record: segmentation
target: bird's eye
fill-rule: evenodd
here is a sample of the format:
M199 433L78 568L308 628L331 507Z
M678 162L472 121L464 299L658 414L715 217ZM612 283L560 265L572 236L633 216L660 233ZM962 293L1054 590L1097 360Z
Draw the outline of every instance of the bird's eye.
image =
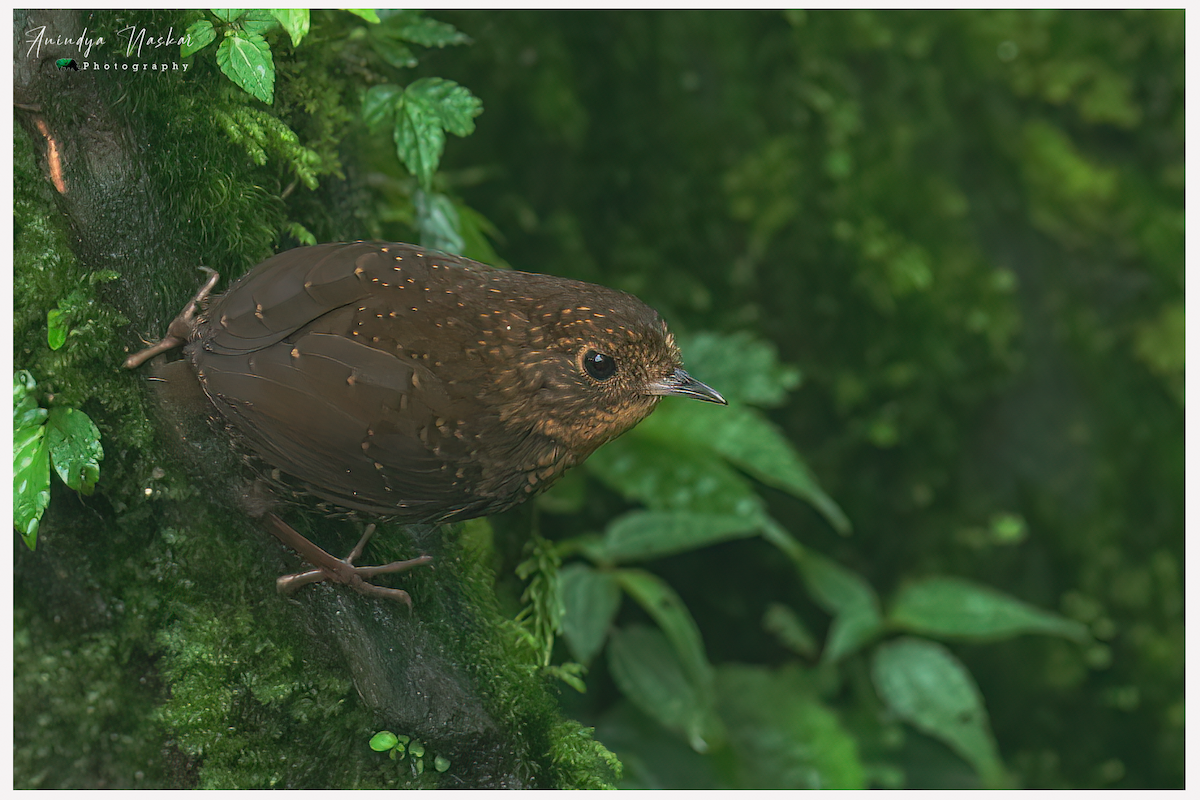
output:
M617 361L608 355L594 350L588 350L583 357L583 366L587 373L597 381L605 381L611 378L617 371Z

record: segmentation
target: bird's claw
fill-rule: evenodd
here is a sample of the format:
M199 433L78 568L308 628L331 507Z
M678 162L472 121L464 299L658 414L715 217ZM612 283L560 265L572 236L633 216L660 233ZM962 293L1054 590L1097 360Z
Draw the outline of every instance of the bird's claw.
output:
M207 274L207 280L170 324L166 335L159 341L129 356L123 363L125 369L134 369L160 353L173 349L186 343L195 326L195 322L198 305L207 299L219 278L219 273L210 268L201 266L199 269Z
M373 523L369 525L351 553L344 559L337 559L310 541L275 515L269 514L268 521L275 536L315 565L315 569L279 577L276 582L279 593L289 594L302 586L326 580L346 585L365 595L385 598L405 603L411 610L412 600L408 593L402 590L379 586L369 582L370 578L380 574L405 571L432 561L432 556L426 555L376 566L355 566L353 562L360 556L376 528Z

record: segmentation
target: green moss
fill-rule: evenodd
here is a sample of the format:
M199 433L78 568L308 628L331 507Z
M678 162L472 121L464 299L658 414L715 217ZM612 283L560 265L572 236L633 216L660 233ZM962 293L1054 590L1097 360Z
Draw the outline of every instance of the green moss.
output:
M55 195L37 164L37 137L20 128L15 134L15 355L59 403L81 406L99 425L106 454L97 494L83 499L56 485L36 554L17 546L14 696L19 707L38 711L15 719L17 787L408 788L489 785L559 787L596 784L589 769L611 770L564 720L513 624L497 607L488 536L459 541L455 529L384 527L363 562L434 552L435 568L414 571L399 581L415 597L415 611L322 585L283 599L274 590L275 578L300 564L236 507L243 488L239 460L224 440L189 422L186 444L173 430L175 412L152 399L144 376L118 368L138 333L156 338L194 290L201 262L232 277L285 243L283 232L301 225L322 240L351 238L379 223L359 207L360 189L339 179L361 78L343 69L344 29L310 37L296 55L279 39L277 104L267 109L230 84L200 52L187 73L96 86L98 109L126 133L114 141L147 144L106 154L108 177L77 181L66 196ZM449 766L418 773L369 748L368 740L386 724L416 735ZM92 30L118 30L130 24L181 31L198 12L83 12ZM288 520L336 553L347 548L357 528L287 509ZM80 311L61 350L52 351L46 341L45 313L71 292L81 292ZM48 101L44 115L58 137L87 126L87 119L64 98ZM101 268L120 273L113 284L93 278Z

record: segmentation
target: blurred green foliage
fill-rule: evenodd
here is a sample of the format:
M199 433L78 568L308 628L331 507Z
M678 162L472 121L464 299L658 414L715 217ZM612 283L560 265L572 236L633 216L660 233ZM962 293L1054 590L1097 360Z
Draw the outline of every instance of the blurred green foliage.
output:
M1184 214L1183 13L1174 11L974 11L946 12L441 12L475 47L431 60L430 70L468 86L487 106L474 135L446 155L445 181L498 229L498 250L509 263L625 288L658 307L680 335L689 370L736 400L728 410L670 402L545 497L541 532L564 543L565 658L591 663L587 695L563 699L626 763L626 786L896 786L1181 787L1183 778L1183 264ZM676 594L713 673L715 723L679 707L666 687L703 697L704 682L687 684L688 659L650 608L624 601L619 576L630 559ZM630 673L632 642L663 670L658 689ZM946 721L910 692L941 674ZM687 745L708 723L722 728L722 743L700 756ZM804 761L780 743L800 739L838 755ZM902 630L947 641L889 637ZM678 731L678 747L663 743L666 728ZM973 708L966 723L953 702Z
M252 106L222 77L226 108L208 114L203 96L181 97L182 124L210 132L202 158L150 173L188 187L174 203L202 226L216 206L254 224L216 225L191 246L236 263L251 263L272 243L362 235L407 240L628 290L660 309L678 335L690 371L731 399L727 408L672 401L539 499L538 531L521 564L524 594L499 580L515 638L545 675L579 688L561 700L623 762L624 786L675 788L1178 787L1183 785L1183 180L1183 13L1139 11L781 12L441 12L437 21L406 11L369 24L323 12L303 41L273 33L273 111ZM229 632L252 641L252 621L233 615L211 630L184 619L158 636L173 700L157 707L185 753L206 753L209 785L271 785L279 771L269 748L241 757L248 729L213 741L201 697L272 708L261 729L279 738L335 711L304 702L285 651L260 650L232 689L222 655ZM153 705L124 675L89 690L121 729L101 753L80 758L118 785L129 780L117 762L141 757L149 733L115 709ZM322 207L327 186L345 168L372 192L360 231L346 232ZM555 757L576 786L600 780L583 765L606 755L566 720ZM17 653L27 696L32 673L66 669L55 641ZM18 328L65 341L67 328L45 308L18 313ZM232 170L192 175L203 164L227 163L230 143L259 167L252 182ZM28 785L45 785L46 758L26 747L17 760ZM63 752L77 752L65 711L44 724ZM106 640L94 638L83 660L106 665ZM350 703L348 685L320 685L319 696ZM329 745L295 741L285 760ZM82 340L41 363L88 353ZM214 77L217 66L196 58L196 80ZM337 718L350 742L356 710ZM178 536L158 536L155 547L183 548Z

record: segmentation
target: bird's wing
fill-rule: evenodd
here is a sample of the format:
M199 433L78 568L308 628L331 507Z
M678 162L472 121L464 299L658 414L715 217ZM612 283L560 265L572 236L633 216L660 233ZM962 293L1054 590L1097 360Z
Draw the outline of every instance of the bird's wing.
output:
M349 508L413 519L473 515L497 503L495 499L475 496L478 467L472 462L474 444L449 422L485 414L462 389L473 384L465 374L457 387L449 387L425 365L429 355L411 350L422 326L406 314L430 313L424 293L413 293L429 274L422 255L405 247L403 261L379 245L320 245L327 252L297 256L291 250L263 263L212 305L190 352L202 385L221 413L269 464L306 483L315 494ZM398 281L409 289L408 295L393 285ZM388 316L397 307L407 313ZM396 339L413 339L402 347Z
M202 339L206 350L221 354L243 353L272 345L325 314L365 298L373 288L372 280L391 266L387 253L379 245L361 242L349 244L328 244L285 251L263 262L236 282L211 306L197 330L196 338Z

